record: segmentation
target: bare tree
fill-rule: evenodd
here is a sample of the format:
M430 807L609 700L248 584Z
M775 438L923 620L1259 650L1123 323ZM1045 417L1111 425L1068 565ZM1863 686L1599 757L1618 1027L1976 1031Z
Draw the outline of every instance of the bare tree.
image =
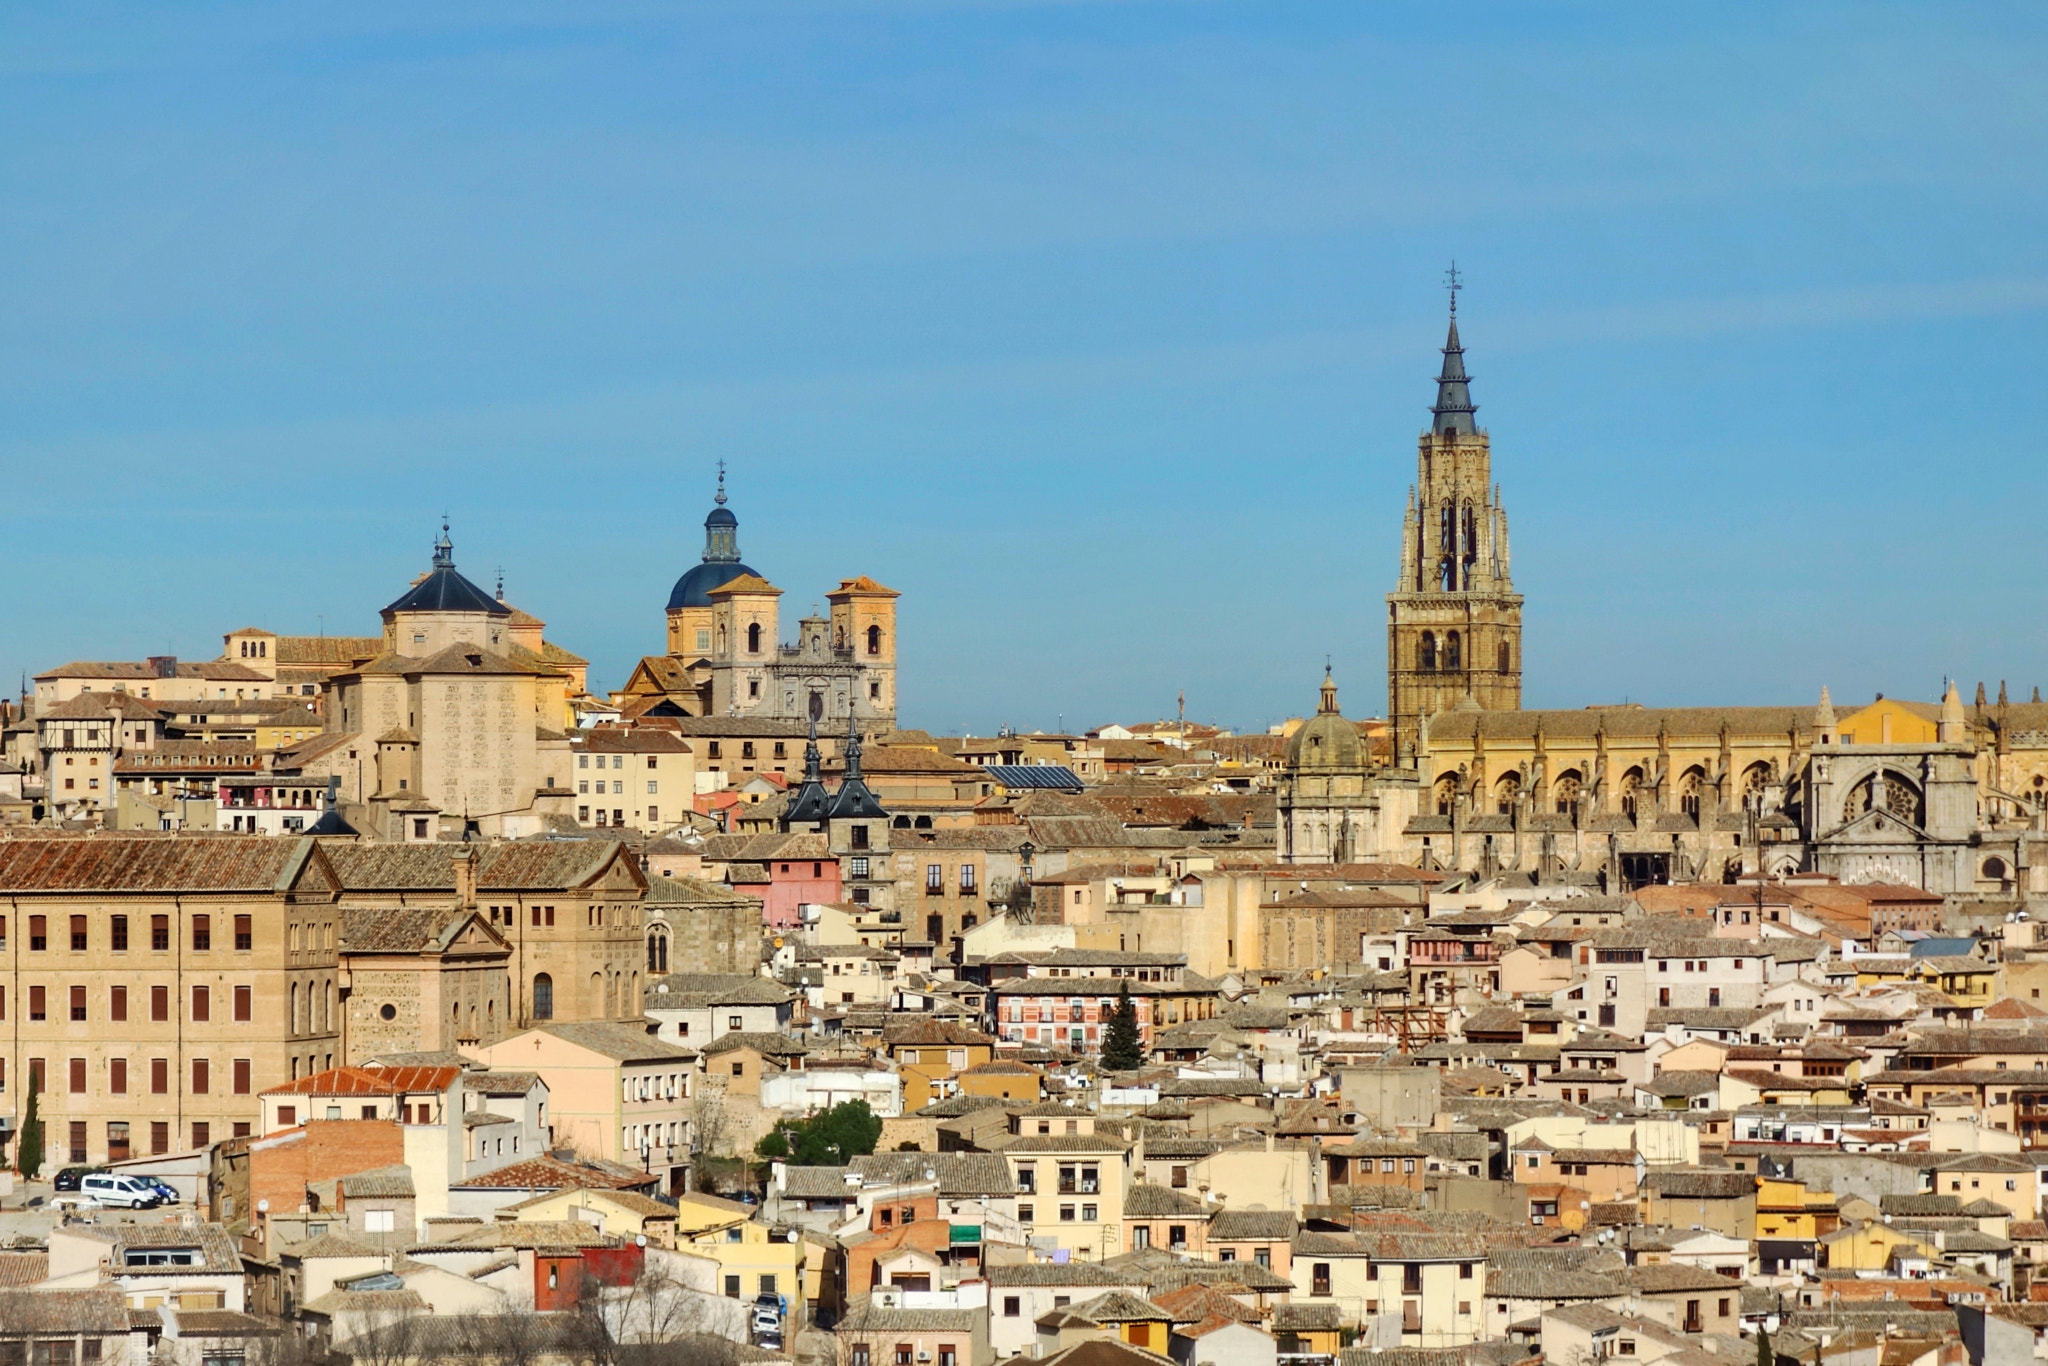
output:
M426 1349L429 1320L417 1295L410 1291L363 1292L357 1304L341 1309L335 1316L338 1327L346 1323L350 1335L333 1343L333 1349L350 1357L356 1366L407 1366Z
M568 1327L577 1354L597 1366L650 1366L650 1355L665 1361L660 1350L681 1343L694 1347L687 1361L717 1363L736 1360L736 1351L706 1356L712 1342L732 1347L722 1320L730 1317L733 1303L692 1287L656 1258L648 1258L632 1283L610 1288L586 1276Z
M704 1078L698 1077L692 1091L690 1128L692 1149L701 1156L713 1156L728 1143L730 1130L730 1120L724 1088L707 1084ZM703 1163L699 1162L693 1178L701 1191Z
M557 1316L544 1316L524 1306L512 1306L499 1313L473 1313L452 1317L445 1332L451 1348L478 1366L534 1366L557 1345L564 1329Z

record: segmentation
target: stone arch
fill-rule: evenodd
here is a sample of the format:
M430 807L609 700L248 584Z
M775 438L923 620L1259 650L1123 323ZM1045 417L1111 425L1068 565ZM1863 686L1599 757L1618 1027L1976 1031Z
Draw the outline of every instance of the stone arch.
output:
M1755 761L1745 768L1740 779L1742 802L1748 810L1760 812L1763 806L1765 791L1772 777L1771 765L1764 761Z
M1562 770L1552 784L1552 791L1556 813L1570 815L1583 794L1583 776L1577 768Z
M1417 654L1417 667L1423 671L1434 671L1437 667L1437 641L1434 632L1425 630L1419 638Z
M1916 828L1924 825L1924 810L1921 791L1917 783L1894 769L1878 767L1851 784L1844 805L1842 817L1844 823L1872 810L1880 810Z
M1707 784L1705 770L1700 765L1692 765L1681 774L1678 784L1679 805L1684 814L1696 819L1700 816L1701 796Z
M762 629L760 623L756 622L748 624L747 631L747 652L758 654L761 650Z
M883 631L879 625L870 625L866 632L866 640L867 654L871 656L879 656L882 652Z
M1454 630L1446 633L1443 646L1444 660L1443 666L1446 671L1459 671L1463 668L1462 655L1462 642L1460 633Z
M1502 775L1495 785L1495 795L1496 809L1499 814L1511 814L1521 794L1522 778L1518 771L1511 771Z
M1619 783L1620 808L1623 814L1633 820L1637 817L1639 793L1644 785L1645 777L1643 769L1639 766L1631 766L1622 773Z
M668 927L664 924L657 924L650 927L647 939L647 972L651 975L666 974L669 970L669 958L670 944Z
M1448 774L1438 780L1434 789L1434 800L1436 813L1440 815L1448 815L1452 812L1458 789L1457 776Z

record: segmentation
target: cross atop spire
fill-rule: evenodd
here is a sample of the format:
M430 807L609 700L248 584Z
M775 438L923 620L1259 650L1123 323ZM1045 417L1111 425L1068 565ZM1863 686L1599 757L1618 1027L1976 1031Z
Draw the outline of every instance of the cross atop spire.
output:
M715 503L720 506L725 505L728 500L725 490L725 462L721 457L717 462L717 490L715 496Z
M1451 316L1455 318L1456 310L1457 294L1462 284L1462 277L1453 259L1444 277L1445 286L1449 293L1450 311Z

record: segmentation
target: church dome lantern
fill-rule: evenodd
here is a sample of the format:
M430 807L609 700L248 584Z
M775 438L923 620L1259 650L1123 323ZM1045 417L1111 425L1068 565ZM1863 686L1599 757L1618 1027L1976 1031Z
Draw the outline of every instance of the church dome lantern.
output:
M689 569L676 581L667 605L669 611L692 608L709 608L712 604L710 594L742 575L762 577L741 561L737 541L737 517L727 506L723 467L721 462L714 507L705 520L705 545L700 564Z

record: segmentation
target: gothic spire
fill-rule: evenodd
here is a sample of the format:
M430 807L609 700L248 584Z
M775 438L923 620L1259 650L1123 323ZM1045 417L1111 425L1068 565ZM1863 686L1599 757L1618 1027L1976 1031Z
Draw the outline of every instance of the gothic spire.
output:
M452 542L449 535L449 521L444 513L440 536L435 543L432 564L435 569L452 569L454 565L452 554Z
M1438 378L1439 392L1432 410L1434 417L1432 430L1436 434L1472 435L1477 431L1472 415L1477 411L1469 396L1469 377L1465 369L1456 318L1456 301L1461 279L1454 262L1445 277L1450 294L1449 326L1446 345L1442 350L1444 361Z

